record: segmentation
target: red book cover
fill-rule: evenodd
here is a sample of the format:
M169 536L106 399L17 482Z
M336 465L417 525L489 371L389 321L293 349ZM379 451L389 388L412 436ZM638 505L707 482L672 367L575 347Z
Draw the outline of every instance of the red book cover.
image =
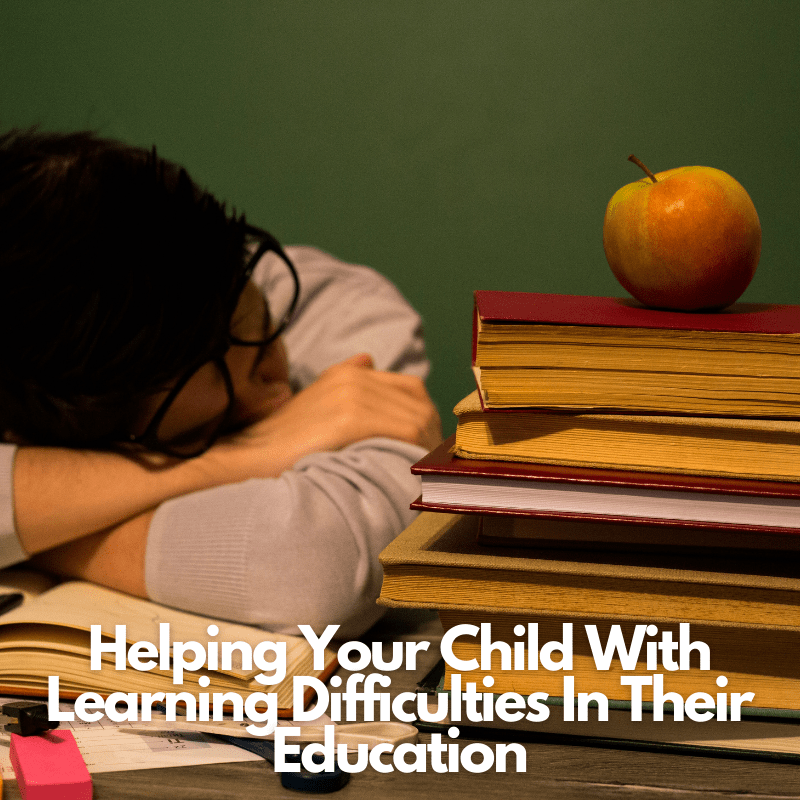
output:
M695 476L457 458L451 454L453 436L410 468L422 477L423 495L411 506L418 509L450 512L570 518L680 526L800 534L800 483Z
M501 411L506 409L489 409L481 389L480 370L475 366L477 347L479 321L503 324L535 324L608 327L717 332L736 334L800 334L800 305L736 303L721 311L711 312L682 312L647 308L633 299L521 292L478 290L474 294L472 361L483 410ZM609 414L621 411L609 409Z
M529 323L641 328L770 334L785 334L800 333L800 305L736 303L721 311L711 312L681 312L647 308L633 299L535 293L479 290L474 293L476 313L484 321L496 323Z

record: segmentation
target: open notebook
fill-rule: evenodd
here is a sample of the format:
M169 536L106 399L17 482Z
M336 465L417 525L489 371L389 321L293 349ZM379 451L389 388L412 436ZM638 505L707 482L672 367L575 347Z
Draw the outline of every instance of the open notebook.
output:
M93 691L105 696L113 692L188 692L196 696L201 692L232 692L244 697L254 692L276 692L281 717L292 716L292 688L294 676L311 676L325 680L336 668L335 652L327 651L323 670L314 670L312 649L304 638L270 633L258 628L195 615L85 582L72 581L56 585L36 573L12 569L0 572L0 592L21 591L25 599L21 605L0 617L0 693L47 697L48 676L59 676L60 698L73 699L83 692ZM207 648L210 642L242 642L254 649L263 641L286 643L286 675L277 685L265 686L255 681L255 676L263 671L257 667L245 669L238 651L234 651L230 669L183 671L183 683L175 686L171 669L136 670L131 667L116 671L112 652L103 654L102 670L90 671L90 625L100 625L104 639L115 640L117 625L125 625L128 644L147 641L159 646L159 623L169 623L170 642L198 642ZM208 688L201 687L198 680L204 676L209 678ZM219 629L217 634L209 635L208 628L213 625Z

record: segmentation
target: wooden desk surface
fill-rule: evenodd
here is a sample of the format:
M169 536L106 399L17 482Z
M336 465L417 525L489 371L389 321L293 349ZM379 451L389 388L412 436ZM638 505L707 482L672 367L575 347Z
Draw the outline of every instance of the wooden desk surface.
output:
M394 772L380 775L371 769L353 775L348 786L334 795L340 800L392 800L416 796L470 800L474 798L524 798L574 800L662 800L673 797L683 800L775 800L800 797L800 766L558 745L526 744L528 772L470 774L465 771L450 774ZM267 763L245 763L100 774L94 776L94 800L198 800L263 800L267 798L296 798L308 795L281 788L280 779ZM435 614L424 612L393 613L364 638L388 643L396 639L437 641L442 632ZM392 692L412 690L438 659L438 651L420 656L417 672L393 672ZM21 797L15 785L6 784L4 799L13 800Z

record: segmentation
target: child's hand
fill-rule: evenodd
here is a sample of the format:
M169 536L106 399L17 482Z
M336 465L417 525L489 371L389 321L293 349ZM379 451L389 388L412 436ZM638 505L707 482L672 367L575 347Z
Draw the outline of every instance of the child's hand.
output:
M273 414L217 444L201 458L222 466L229 465L241 479L256 476L276 476L290 468L301 458L312 453L339 449L359 441L374 437L386 437L420 445L430 450L441 442L441 425L438 413L420 378L376 371L368 354L358 354L329 368L312 384L295 396Z
M415 377L374 370L371 356L362 352L327 369L316 382L302 391L273 416L274 421L288 422L296 417L306 436L315 436L323 446L310 451L337 449L367 438L382 436L420 445L430 450L441 442L441 425L438 413L421 379Z

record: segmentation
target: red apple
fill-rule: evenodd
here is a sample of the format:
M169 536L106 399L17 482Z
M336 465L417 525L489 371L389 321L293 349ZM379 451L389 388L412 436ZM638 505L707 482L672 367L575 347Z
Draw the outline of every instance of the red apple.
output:
M629 159L644 169L648 177L622 187L612 197L607 207L603 229L603 244L607 260L614 274L626 290L642 303L652 307L686 311L721 309L738 299L752 280L760 256L761 230L757 212L746 190L732 177L721 170L701 166L681 167L653 174L633 155Z

